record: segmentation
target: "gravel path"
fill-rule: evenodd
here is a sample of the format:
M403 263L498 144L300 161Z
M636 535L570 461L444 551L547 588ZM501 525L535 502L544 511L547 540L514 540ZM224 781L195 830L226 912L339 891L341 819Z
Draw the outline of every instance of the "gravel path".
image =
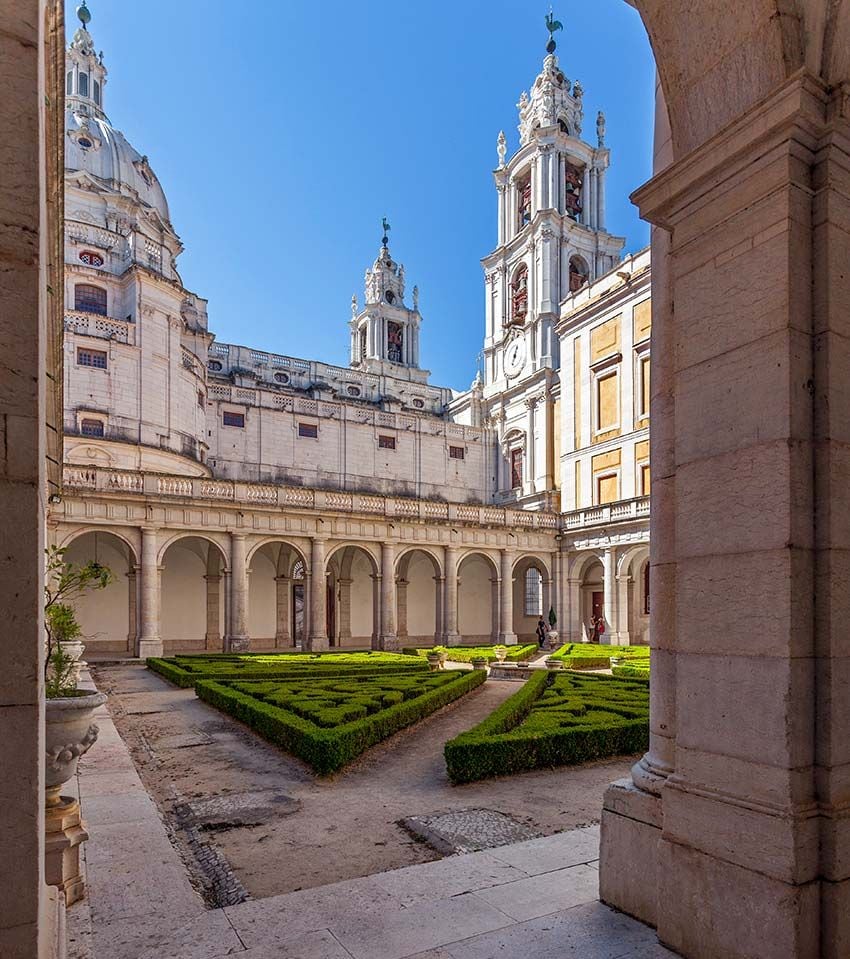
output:
M145 786L157 802L187 860L199 871L210 859L229 868L251 896L258 898L326 884L439 858L435 850L415 840L397 824L402 818L476 808L498 810L543 835L598 821L604 787L627 774L635 756L454 787L447 782L442 754L444 742L480 721L517 689L516 683L490 681L457 702L376 747L335 776L320 780L307 765L267 744L242 725L197 700L191 690L178 690L141 666L128 664L94 669L97 685L110 694L109 706L120 733L129 746ZM198 855L198 837L219 855Z

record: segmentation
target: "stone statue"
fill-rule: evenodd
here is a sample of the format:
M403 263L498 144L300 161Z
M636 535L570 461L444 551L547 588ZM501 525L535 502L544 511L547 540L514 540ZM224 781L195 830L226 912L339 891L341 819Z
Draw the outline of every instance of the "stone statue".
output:
M356 317L358 313L358 307L357 298L356 294L353 294L351 300L351 310L352 318Z
M504 168L507 148L506 145L506 138L503 130L498 134L497 145L497 151L499 162L498 164L499 168Z
M599 111L597 118L597 126L598 146L601 147L605 145L605 140L606 124L605 117L602 111Z
M581 100L583 96L583 87L581 83L577 80L573 86L573 95L576 100Z

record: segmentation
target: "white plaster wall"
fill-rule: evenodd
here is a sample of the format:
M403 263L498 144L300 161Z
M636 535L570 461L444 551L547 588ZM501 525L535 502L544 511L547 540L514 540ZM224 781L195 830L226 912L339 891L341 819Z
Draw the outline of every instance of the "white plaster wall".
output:
M492 588L491 579L494 574L488 562L479 556L473 555L463 561L459 570L458 607L458 628L463 642L479 641L488 642L491 634L491 592Z
M276 620L277 586L275 582L276 570L274 562L264 551L258 551L252 559L249 577L249 636L253 639L273 639L276 632Z
M407 627L409 639L433 639L436 628L436 583L434 579L434 566L430 559L421 553L414 553L410 558L407 575Z
M79 564L85 564L95 559L112 570L114 579L106 589L87 593L74 602L77 618L81 626L85 643L90 651L126 651L129 626L129 590L127 549L121 541L106 533L90 533L82 536L73 541L66 554L67 561Z
M161 579L161 635L164 642L187 641L203 641L206 633L206 563L190 544L192 540L182 540L170 547L165 554ZM222 616L222 634L224 629Z
M356 640L358 645L370 645L373 629L373 589L372 568L370 562L362 552L356 551L351 566L351 628L352 640Z

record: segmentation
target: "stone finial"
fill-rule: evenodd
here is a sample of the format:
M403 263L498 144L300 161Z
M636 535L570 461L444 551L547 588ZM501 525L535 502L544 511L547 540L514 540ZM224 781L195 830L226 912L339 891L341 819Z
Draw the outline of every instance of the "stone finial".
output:
M599 111L597 117L597 128L598 146L602 148L605 144L606 121L602 111Z
M353 293L351 300L351 310L352 318L356 317L358 313L358 306L357 295Z
M419 290L418 285L414 285L412 293L413 305L413 310L418 310L419 302Z
M506 138L503 130L498 134L497 145L497 151L499 163L498 162L499 169L504 168L507 148L506 143Z
M581 100L583 96L583 87L580 81L576 80L573 85L573 95L576 100Z

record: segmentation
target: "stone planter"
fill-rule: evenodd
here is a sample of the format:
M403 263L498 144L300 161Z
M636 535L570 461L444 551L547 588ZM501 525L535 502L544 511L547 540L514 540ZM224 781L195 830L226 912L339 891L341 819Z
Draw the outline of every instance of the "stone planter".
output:
M476 657L471 660L473 670L486 670L488 665L487 659L484 657Z
M75 775L79 759L97 740L98 726L92 721L95 710L107 700L105 694L95 691L79 691L77 695L46 700L45 769L46 803L45 878L48 883L64 891L67 906L81 899L86 892L79 865L79 845L89 837L80 816L79 803L74 798L60 796L61 787Z
M563 662L552 657L547 657L545 661L547 669L552 671L563 670Z
M551 628L547 636L547 640L546 644L549 649L556 649L559 645L559 635L557 631Z
M432 653L430 652L425 655L431 671L438 671L441 667L442 661L439 653Z
M494 649L494 654L498 663L503 664L507 655L507 648L503 646L495 646Z

